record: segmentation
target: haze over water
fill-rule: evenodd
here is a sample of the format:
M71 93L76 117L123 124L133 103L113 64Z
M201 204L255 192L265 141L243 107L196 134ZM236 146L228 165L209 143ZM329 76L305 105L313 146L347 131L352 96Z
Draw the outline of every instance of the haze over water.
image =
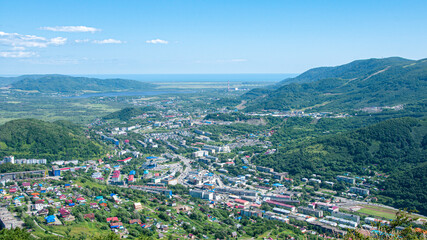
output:
M105 79L110 78L116 78L129 79L141 81L146 82L225 82L229 81L234 82L276 82L292 77L296 76L298 74L284 73L282 74L106 74L72 75L75 76L79 76L99 78Z

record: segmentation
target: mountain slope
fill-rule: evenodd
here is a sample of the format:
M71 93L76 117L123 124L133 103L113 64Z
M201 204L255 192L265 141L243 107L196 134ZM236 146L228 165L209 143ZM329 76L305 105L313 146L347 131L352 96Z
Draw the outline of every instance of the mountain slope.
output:
M341 110L352 110L365 107L382 106L388 106L411 103L427 99L427 59L416 61L406 60L396 61L400 64L390 64L386 66L382 63L394 63L394 57L388 61L379 61L383 64L378 63L379 60L363 60L358 62L358 64L342 65L346 67L336 67L333 75L329 69L327 73L323 73L317 69L308 71L295 78L305 80L310 79L311 82L301 84L297 83L286 84L274 90L252 90L241 97L244 99L250 99L251 101L248 105L247 111L262 110L297 110L314 109L318 111ZM375 66L368 72L366 66ZM360 73L358 69L364 69ZM402 64L402 62L408 63L410 64ZM310 76L300 78L300 76Z
M427 122L411 118L400 118L387 120L371 126L348 132L316 138L308 138L302 142L292 143L285 139L293 138L290 126L285 125L277 131L274 142L278 147L276 153L270 155L260 154L252 159L253 164L271 167L280 172L284 171L298 179L316 174L320 175L326 180L333 180L338 175L344 174L349 172L359 176L372 174L376 171L390 176L383 185L390 184L385 191L377 193L386 196L396 195L401 204L405 203L407 207L414 207L426 214L427 208L422 206L426 202L414 202L423 198L412 197L415 193L421 196L427 196L427 188L423 187L424 181L413 187L407 187L409 184L401 184L400 176L408 171L417 179L427 179L427 171L422 172L415 169L427 165ZM418 192L410 193L411 189Z
M54 160L87 159L98 158L103 152L103 148L93 141L86 138L81 128L78 126L66 121L60 121L52 123L33 119L22 119L10 121L0 126L0 157L8 155L13 155L17 158L45 158L49 160Z
M155 85L132 80L118 79L104 79L81 77L75 77L63 75L30 75L26 76L17 77L18 80L11 83L11 88L30 91L36 91L44 93L54 92L63 93L74 93L86 91L113 91L136 90L146 90L153 89Z
M312 82L323 79L332 78L344 79L363 78L380 71L392 66L405 66L416 61L397 57L391 57L389 58L377 59L357 60L347 64L339 66L333 67L324 67L314 68L307 71L294 78L289 78L284 80L279 83L279 85L282 85L294 83L307 83Z

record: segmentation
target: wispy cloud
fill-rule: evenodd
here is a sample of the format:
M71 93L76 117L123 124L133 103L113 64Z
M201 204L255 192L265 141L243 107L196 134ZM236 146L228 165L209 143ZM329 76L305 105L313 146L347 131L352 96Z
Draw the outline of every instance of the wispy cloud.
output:
M124 43L123 41L114 39L106 39L104 40L96 40L92 41L93 43L100 44L119 44Z
M101 29L93 28L95 27L79 26L57 26L53 27L42 27L39 29L44 30L59 32L92 32L101 31Z
M77 43L86 43L90 41L89 39L78 39L74 41Z
M62 45L66 43L67 39L67 38L62 37L50 38L50 39L33 35L24 35L16 33L10 33L0 32L0 44L8 46L11 46L15 48L18 47L25 47L32 48L30 47L44 48L50 45Z
M158 39L155 39L151 40L147 40L146 43L155 44L168 44L169 42L165 40Z
M2 51L4 52L0 52L0 57L7 58L26 58L31 57L37 55L35 52L23 51Z

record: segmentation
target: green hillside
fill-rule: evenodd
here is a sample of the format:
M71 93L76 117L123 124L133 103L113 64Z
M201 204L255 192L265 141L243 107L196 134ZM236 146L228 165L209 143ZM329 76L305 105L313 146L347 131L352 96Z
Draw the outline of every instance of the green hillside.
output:
M63 75L30 75L18 77L16 81L12 82L10 86L14 89L17 89L29 91L36 91L44 93L54 92L63 93L74 93L86 91L98 91L102 92L109 91L141 90L148 90L153 89L155 85L134 80L118 79L104 79L81 77L75 77Z
M106 120L112 119L116 119L122 121L128 121L132 119L134 117L141 115L150 111L154 111L157 109L153 107L144 107L140 108L132 107L128 107L115 112L109 114L102 118Z
M82 129L78 126L66 121L60 121L52 123L33 119L22 119L10 121L0 126L0 157L9 155L13 155L17 158L45 158L49 160L93 159L101 156L103 152L103 147L95 142L86 138Z
M427 97L427 59L414 61L397 58L391 58L387 59L378 59L362 60L338 67L332 68L322 68L310 70L295 78L293 83L286 84L274 90L258 89L249 92L242 96L242 99L251 100L247 105L246 111L269 110L275 110L282 111L295 110L330 111L353 110L368 107L373 107L377 106L381 107L412 103L425 100Z
M385 69L392 66L405 66L409 64L415 63L417 61L402 58L398 57L391 57L389 58L376 59L358 60L354 61L350 63L334 67L324 67L314 68L307 71L294 78L289 78L284 80L279 83L279 85L283 85L293 83L306 83L313 82L319 80L331 78L336 78L346 80L357 78L365 78L372 74Z
M420 166L424 166L427 162L427 122L411 118L400 118L387 120L370 126L347 132L314 138L309 138L299 141L292 141L295 134L292 126L287 123L277 132L272 140L278 146L277 153L269 155L258 155L251 160L256 164L274 168L277 172L286 171L297 178L308 177L314 174L319 174L326 180L333 180L337 175L349 172L358 175L368 175L377 172L392 175L387 181L394 184L384 184L386 191L379 193L385 196L396 195L395 200L408 207L413 207L427 214L427 208L421 206L422 198L413 198L412 195L426 196L427 188L417 185L425 183L420 179L426 179L427 171L415 170ZM401 177L407 171L417 171L419 181L411 187L407 187L407 184L399 184L403 181ZM417 191L409 194L408 191Z

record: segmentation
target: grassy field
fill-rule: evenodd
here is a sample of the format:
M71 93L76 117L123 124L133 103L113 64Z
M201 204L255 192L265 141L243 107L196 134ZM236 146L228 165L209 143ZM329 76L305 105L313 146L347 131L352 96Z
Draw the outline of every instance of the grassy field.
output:
M391 209L379 207L377 206L365 206L358 210L359 213L363 213L372 216L382 218L384 218L388 220L396 218L395 217L395 215L396 211Z
M55 226L45 225L43 226L46 230L60 234L65 236L69 235L70 236L78 236L84 233L90 236L97 235L108 234L109 230L101 230L100 228L103 226L107 226L109 225L105 223L93 222L82 222L77 224L73 224L70 226L63 226L65 225Z
M388 220L393 219L395 219L395 215L397 211L398 210L395 210L378 206L370 206L364 205L359 207L361 207L361 209L357 211L357 212L380 218L383 218ZM418 217L419 216L411 215L414 217Z

